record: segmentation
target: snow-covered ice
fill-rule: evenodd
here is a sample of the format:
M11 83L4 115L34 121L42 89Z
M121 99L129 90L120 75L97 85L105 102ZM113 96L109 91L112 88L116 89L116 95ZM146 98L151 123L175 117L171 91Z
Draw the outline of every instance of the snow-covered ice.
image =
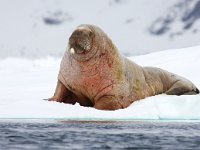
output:
M46 119L51 118L59 119L100 120L115 120L156 119L176 119L180 120L185 119L189 120L194 119L200 120L200 95L184 96L170 96L164 94L150 97L133 103L132 105L125 109L113 111L103 111L92 108L83 107L78 105L72 105L54 102L49 102L42 99L51 97L55 89L59 67L60 59L50 58L33 60L18 58L7 58L0 61L0 118L42 118ZM196 84L200 89L200 46L189 48L163 51L135 57L130 57L131 60L143 66L152 66L159 67L183 76L187 78Z

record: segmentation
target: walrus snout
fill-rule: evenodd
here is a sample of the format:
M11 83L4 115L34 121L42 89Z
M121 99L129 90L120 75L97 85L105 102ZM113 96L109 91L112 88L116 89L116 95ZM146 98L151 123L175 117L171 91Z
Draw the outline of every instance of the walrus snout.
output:
M92 45L93 34L91 30L89 28L85 27L78 27L72 34L69 39L70 52L73 53L80 54L84 54L86 53L91 49Z

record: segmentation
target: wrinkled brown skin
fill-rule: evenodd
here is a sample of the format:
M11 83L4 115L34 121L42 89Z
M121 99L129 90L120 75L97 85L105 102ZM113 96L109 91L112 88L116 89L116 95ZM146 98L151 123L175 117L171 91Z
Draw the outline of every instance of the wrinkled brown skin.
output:
M56 90L53 97L48 100L73 104L78 103L83 106L93 107L102 110L115 110L125 108L135 101L151 96L163 93L171 95L194 94L200 93L199 91L193 83L186 79L177 75L158 68L150 67L141 67L128 59L120 55L117 49L108 36L98 27L90 25L81 25L74 31L69 39L68 49L66 51L61 62ZM75 52L70 54L70 48L74 48Z

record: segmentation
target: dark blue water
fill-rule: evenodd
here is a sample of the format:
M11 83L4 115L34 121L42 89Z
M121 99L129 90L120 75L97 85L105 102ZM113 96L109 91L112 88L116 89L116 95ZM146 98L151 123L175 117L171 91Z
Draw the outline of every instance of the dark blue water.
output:
M26 149L71 149L116 149L182 149L196 149L200 150L200 123L188 122L184 123L178 122L179 123L159 122L150 122L152 121L144 122L97 122L65 121L43 122L26 122L4 121L0 121L0 149L17 149L21 150Z

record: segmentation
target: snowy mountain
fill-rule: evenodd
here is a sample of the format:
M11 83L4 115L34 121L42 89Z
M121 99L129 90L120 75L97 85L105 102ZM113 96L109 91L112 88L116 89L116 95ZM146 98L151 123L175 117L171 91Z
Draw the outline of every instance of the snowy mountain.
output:
M151 33L155 35L162 35L167 34L171 37L169 38L173 38L176 36L180 36L184 34L186 33L184 32L192 32L195 34L198 32L199 28L199 24L200 24L199 20L200 16L200 1L188 0L184 0L182 1L181 1L170 8L170 11L163 16L158 18L154 21L149 29L150 33Z
M59 57L63 54L67 44L68 39L75 27L81 24L94 24L100 26L111 38L124 55L134 55L143 54L168 49L198 45L200 44L199 20L200 14L200 0L146 0L83 0L85 1L77 0L28 0L20 0L16 1L8 0L0 0L0 16L1 20L0 27L0 58L11 57L21 57L36 58L50 56Z

